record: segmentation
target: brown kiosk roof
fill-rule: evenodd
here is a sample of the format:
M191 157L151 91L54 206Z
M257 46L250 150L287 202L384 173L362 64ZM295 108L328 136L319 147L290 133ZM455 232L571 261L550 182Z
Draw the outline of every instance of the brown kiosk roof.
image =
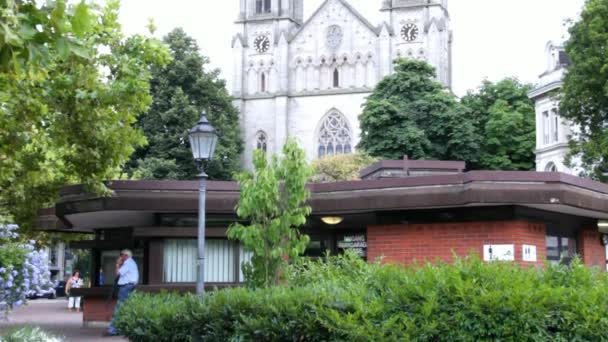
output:
M511 205L522 206L596 219L608 219L608 185L590 180L560 173L532 172L472 171L459 174L315 184L308 184L312 195L310 201L314 215L340 214L344 215L385 211ZM69 186L62 189L60 199L54 209L41 211L39 220L43 229L54 230L89 231L93 229L106 227L147 226L155 213L196 213L198 206L198 181L113 181L106 184L115 192L113 196L104 198L85 193L81 186ZM211 182L207 185L207 211L210 216L219 215L233 217L239 194L238 184L231 182Z

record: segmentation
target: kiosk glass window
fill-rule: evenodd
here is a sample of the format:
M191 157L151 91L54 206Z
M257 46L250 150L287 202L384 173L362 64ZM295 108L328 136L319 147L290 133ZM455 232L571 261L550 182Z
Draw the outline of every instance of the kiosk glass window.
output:
M305 257L317 258L324 257L327 253L331 253L332 249L332 240L327 236L311 236L311 239L304 253Z
M577 242L573 234L568 234L556 232L548 232L546 236L546 252L548 261L554 264L560 263L569 264L577 255Z
M120 250L109 250L107 251L102 251L100 257L100 266L103 273L103 283L99 284L100 286L107 285L113 285L115 278L115 268L116 262L120 254ZM136 263L138 267L139 275L139 282L141 285L144 281L143 274L143 250L137 249L132 251L133 255L133 259Z
M205 243L205 271L204 278L206 283L232 283L237 282L237 276L236 272L240 267L243 262L248 261L251 257L250 253L244 252L237 243L228 240L214 239L207 239ZM197 281L197 239L164 239L163 256L163 281L166 283L192 283Z

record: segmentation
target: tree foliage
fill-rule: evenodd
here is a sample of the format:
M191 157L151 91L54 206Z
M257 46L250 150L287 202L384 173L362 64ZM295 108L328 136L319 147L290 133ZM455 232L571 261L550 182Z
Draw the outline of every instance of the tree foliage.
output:
M534 102L528 97L528 93L531 89L531 85L521 83L513 78L507 78L495 83L485 80L476 92L470 92L461 99L466 119L471 121L475 128L476 142L480 148L477 153L468 164L468 169L515 170L533 170L535 166L535 156L534 151L536 138L535 125L535 113Z
M570 158L577 157L581 162L583 169L587 170L588 175L605 181L608 177L608 121L608 0L587 0L579 21L570 28L570 37L566 44L566 51L572 62L564 81L560 106L560 115L579 127L580 131L572 137Z
M317 183L336 182L341 181L360 180L359 172L378 160L363 153L355 153L353 154L346 154L329 156L313 161L312 166L314 173L311 179L312 182Z
M470 92L459 102L436 81L433 68L423 61L399 60L396 65L395 73L380 82L368 100L361 116L362 138L360 147L373 156L400 160L405 154L414 159L466 160L468 169L525 170L534 169L535 125L535 114L533 101L528 98L527 94L531 87L511 78L494 83L487 81L475 92Z
M275 285L280 281L282 268L290 260L296 258L304 252L309 242L309 236L300 233L298 228L304 224L312 209L305 204L310 195L306 187L306 182L312 174L311 168L307 165L305 153L292 138L283 148L282 157L272 156L270 163L264 151L257 150L254 155L254 172L242 172L237 178L240 184L240 199L237 208L238 217L249 222L249 225L233 224L228 230L228 238L240 240L247 251L254 252L251 261L242 267L248 284L253 287L267 287Z
M362 136L359 147L374 157L390 159L402 159L406 154L412 159L447 159L469 160L471 152L478 149L474 134L474 127L463 115L454 96L447 92L435 78L435 72L432 66L423 61L401 59L396 61L395 72L381 81L367 100L360 118Z
M1 0L0 5L0 72L7 73L36 72L45 73L45 68L35 69L35 67L42 67L52 62L54 54L59 54L63 57L74 54L84 57L88 56L89 52L82 41L90 31L94 23L95 16L90 7L83 1L73 6L66 5L66 1L60 0L46 3L43 7L32 1Z
M202 56L194 39L178 28L169 33L164 39L170 50L173 60L167 65L153 68L151 86L153 102L148 112L139 117L138 125L143 131L148 141L147 146L137 149L126 169L136 178L151 179L194 179L198 172L192 157L187 136L188 130L196 124L202 111L206 110L209 121L221 133L214 157L206 167L206 171L212 179L232 179L233 174L239 170L242 145L240 134L238 112L232 104L223 80L219 79L219 70L207 71L205 69L209 61L207 57Z
M0 1L0 128L0 216L18 223L23 227L31 227L40 207L51 204L55 200L59 187L67 183L81 182L90 190L102 193L107 191L102 182L116 176L137 145L144 143L143 135L133 126L139 114L146 111L151 102L149 87L151 65L166 63L170 57L162 44L155 40L141 35L123 36L118 20L119 1L111 0L103 7L81 3L72 6L61 0L40 5L35 1Z

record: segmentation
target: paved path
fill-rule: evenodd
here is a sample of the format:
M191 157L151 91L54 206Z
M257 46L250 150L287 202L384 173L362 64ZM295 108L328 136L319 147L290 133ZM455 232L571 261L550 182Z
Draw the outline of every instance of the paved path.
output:
M4 321L0 321L0 332L4 332L8 329L28 325L40 327L46 331L50 332L59 337L63 337L66 342L74 342L87 341L97 342L126 341L126 339L115 337L102 337L105 329L101 328L84 328L82 324L82 313L68 312L66 298L53 300L40 299L29 301L28 305L17 309L10 313L8 322Z

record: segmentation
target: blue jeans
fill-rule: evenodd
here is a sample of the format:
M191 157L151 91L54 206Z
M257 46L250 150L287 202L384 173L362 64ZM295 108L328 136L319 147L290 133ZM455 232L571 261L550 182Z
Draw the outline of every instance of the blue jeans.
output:
M112 320L108 329L108 333L114 335L118 333L114 325L117 316L117 312L120 306L129 296L133 291L135 289L135 285L125 285L123 286L119 286L118 290L117 301L115 308L113 313Z

